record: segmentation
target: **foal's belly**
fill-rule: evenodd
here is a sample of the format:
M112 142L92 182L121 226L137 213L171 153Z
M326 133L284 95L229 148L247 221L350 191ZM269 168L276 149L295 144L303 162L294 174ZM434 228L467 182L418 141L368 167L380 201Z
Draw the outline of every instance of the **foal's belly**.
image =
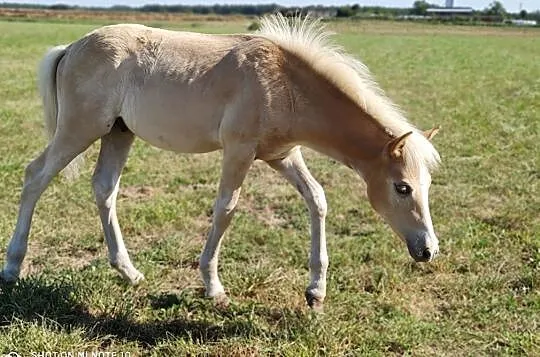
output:
M223 111L217 106L195 100L189 95L182 96L182 93L168 93L162 90L152 92L146 91L125 99L122 112L122 118L129 129L137 136L154 146L167 150L185 153L203 153L217 150L221 148L221 144L219 140L219 125Z
M195 126L191 124L199 119L179 115L174 117L167 117L153 116L151 119L147 116L134 116L124 120L129 129L137 136L154 146L167 150L183 153L201 153L213 151L220 149L221 145L217 139L217 136L212 129L208 130L200 126Z

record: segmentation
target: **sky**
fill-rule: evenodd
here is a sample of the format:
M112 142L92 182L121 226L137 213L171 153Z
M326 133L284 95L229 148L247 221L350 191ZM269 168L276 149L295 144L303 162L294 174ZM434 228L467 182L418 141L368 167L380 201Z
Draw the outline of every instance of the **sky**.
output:
M157 1L147 0L0 0L1 1L40 4L63 4L85 6L107 6L118 5L141 6L147 4L171 4L194 5L231 4L263 4L276 3L280 5L287 6L326 5L345 5L357 3L362 6L369 6L406 7L411 7L415 0L309 0L161 0ZM508 12L518 12L521 8L530 12L540 10L540 0L500 0ZM494 0L454 0L454 6L460 6L471 7L475 9L484 9ZM426 2L442 5L444 6L445 0L429 0Z

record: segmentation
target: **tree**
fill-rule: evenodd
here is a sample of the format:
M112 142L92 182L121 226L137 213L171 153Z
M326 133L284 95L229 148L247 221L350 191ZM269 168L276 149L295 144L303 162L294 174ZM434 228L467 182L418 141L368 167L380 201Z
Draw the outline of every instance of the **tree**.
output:
M355 15L355 11L350 8L352 7L347 6L343 6L338 8L336 13L336 17L350 17L354 15Z
M493 1L485 11L486 15L505 17L506 13L506 11L504 7L500 1Z
M427 13L427 11L426 10L432 6L424 0L418 0L414 2L412 12L415 15L426 15Z
M522 19L526 19L528 14L526 10L525 11L524 9L520 11L519 16Z

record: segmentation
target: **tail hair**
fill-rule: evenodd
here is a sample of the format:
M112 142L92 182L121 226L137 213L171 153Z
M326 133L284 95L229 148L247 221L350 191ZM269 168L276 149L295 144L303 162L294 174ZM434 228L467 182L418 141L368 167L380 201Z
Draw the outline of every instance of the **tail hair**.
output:
M60 61L66 53L67 45L61 45L50 49L46 54L39 65L38 74L39 91L41 96L44 110L44 119L46 132L49 142L54 137L57 126L58 105L57 76L57 69ZM84 162L84 158L82 154L73 159L64 169L63 173L68 180L75 180L79 175L80 168Z

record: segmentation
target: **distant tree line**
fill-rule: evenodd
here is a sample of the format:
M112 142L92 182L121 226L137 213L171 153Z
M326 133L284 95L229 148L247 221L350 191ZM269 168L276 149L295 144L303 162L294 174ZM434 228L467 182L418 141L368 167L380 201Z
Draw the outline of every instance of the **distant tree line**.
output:
M238 14L250 16L258 16L279 11L286 15L310 12L327 17L350 18L374 18L391 19L412 16L427 16L427 8L439 8L438 4L431 4L424 0L415 0L411 8L392 8L376 6L361 6L357 4L346 6L318 6L296 7L284 7L276 4L256 5L168 5L150 4L139 7L133 7L121 5L116 5L109 7L82 7L63 4L47 5L16 3L0 3L0 8L16 8L62 10L90 10L113 11L131 11L161 13L188 13L204 15L208 14L227 15ZM507 12L499 1L493 1L486 9L473 11L473 16L479 18L489 18L506 19L504 18L535 20L540 22L540 11L528 13L525 9L518 13L512 14Z

